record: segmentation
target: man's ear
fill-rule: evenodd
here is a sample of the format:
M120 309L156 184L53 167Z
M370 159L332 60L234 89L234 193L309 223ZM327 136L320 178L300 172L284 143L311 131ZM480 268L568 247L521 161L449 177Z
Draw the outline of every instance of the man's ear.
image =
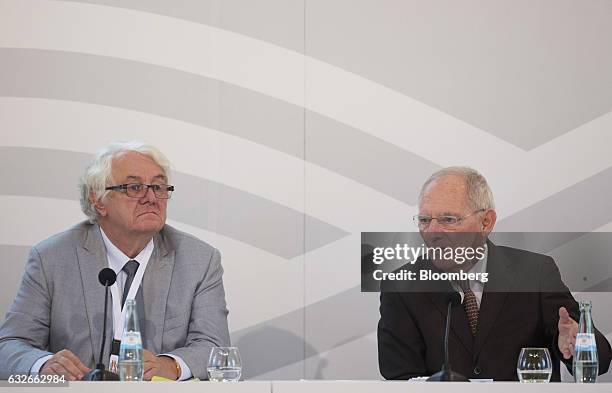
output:
M93 205L97 212L99 216L105 217L107 215L107 211L106 207L103 202L99 199L98 199L96 195L92 192L90 196L90 201Z
M487 235L491 232L496 222L496 214L495 210L491 209L488 209L485 213L482 223L482 228L483 232Z

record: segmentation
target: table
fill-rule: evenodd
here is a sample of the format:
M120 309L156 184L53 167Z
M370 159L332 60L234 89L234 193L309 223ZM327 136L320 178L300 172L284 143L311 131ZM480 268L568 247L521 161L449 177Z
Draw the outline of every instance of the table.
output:
M612 383L586 384L562 383L534 384L522 384L518 382L461 383L457 382L440 382L436 383L397 381L272 381L272 393L397 393L459 393L463 392L476 393L516 393L577 392L612 393Z
M191 382L180 383L170 382L145 382L133 383L111 382L72 382L66 387L56 387L50 392L65 393L176 393L327 393L459 393L463 392L476 393L530 393L563 392L612 393L612 383L584 384L561 383L539 384L521 384L517 382L468 383L437 383L394 381L243 381L236 383ZM41 393L40 386L0 387L0 392L33 393Z

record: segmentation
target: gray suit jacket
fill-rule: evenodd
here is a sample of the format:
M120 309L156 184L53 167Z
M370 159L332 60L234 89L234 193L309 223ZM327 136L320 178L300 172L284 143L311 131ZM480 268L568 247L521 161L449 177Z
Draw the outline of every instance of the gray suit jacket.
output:
M31 250L20 288L0 330L0 373L28 373L37 359L65 348L70 350L89 367L94 368L100 351L104 305L104 288L98 281L98 272L108 265L105 248L98 225L83 222L34 246ZM230 341L227 323L227 313L219 251L206 243L190 235L166 225L154 238L154 249L143 278L140 294L144 302L144 338L144 347L154 353L172 353L182 358L196 377L205 378L210 348L214 346L230 346ZM108 366L112 325L112 312L109 306L107 343L103 361Z

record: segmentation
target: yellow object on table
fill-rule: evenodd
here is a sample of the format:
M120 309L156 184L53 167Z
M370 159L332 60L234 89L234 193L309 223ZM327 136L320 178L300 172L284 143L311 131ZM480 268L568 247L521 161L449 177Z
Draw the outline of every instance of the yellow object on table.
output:
M158 376L153 376L151 380L153 382L176 382L176 381L166 378ZM198 382L201 380L198 378L194 378L184 381L185 382Z

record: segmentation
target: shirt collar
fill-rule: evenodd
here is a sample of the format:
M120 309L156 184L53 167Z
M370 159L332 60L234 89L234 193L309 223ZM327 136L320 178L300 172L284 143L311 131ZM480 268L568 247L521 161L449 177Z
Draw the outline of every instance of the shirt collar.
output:
M477 261L469 270L465 271L466 273L484 273L486 272L488 257L488 246L485 242L484 246L485 250L483 258ZM478 275L481 279L477 280L470 280L469 283L470 287L473 291L482 292L485 283L481 281L482 279L482 274ZM451 285L454 289L460 293L462 302L463 302L463 292L461 288L457 282L451 280Z
M484 273L487 271L488 251L488 246L485 242L484 247L485 250L483 258L477 261L472 267L472 268L467 271L469 273ZM475 282L479 284L484 285L484 283L480 280L474 280ZM482 277L482 275L478 275L478 277Z
M135 258L131 258L126 255L117 247L112 243L103 230L100 225L100 230L106 250L107 258L109 266L116 274L120 273L127 262L131 260L136 260L142 268L145 268L152 254L155 245L152 238L145 247Z

